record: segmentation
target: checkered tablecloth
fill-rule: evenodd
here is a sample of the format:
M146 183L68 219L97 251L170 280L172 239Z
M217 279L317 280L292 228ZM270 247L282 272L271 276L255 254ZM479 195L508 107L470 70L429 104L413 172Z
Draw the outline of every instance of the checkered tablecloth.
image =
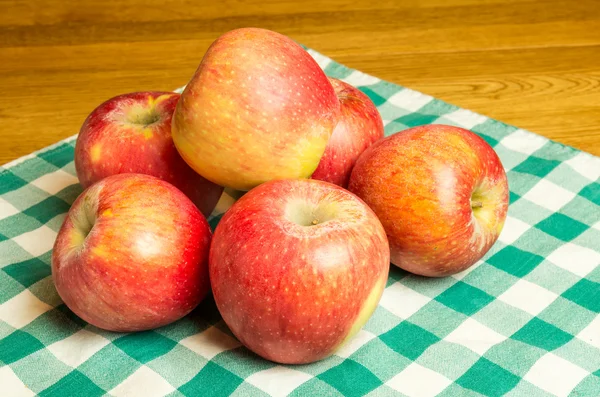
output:
M67 210L80 191L73 164L74 137L2 167L0 178L0 396L179 396L366 396L544 396L557 395L600 396L600 159L533 134L350 69L311 51L326 73L359 87L376 103L385 121L387 135L420 124L441 123L462 126L480 134L497 152L506 168L511 192L509 214L500 239L483 260L461 274L441 279L420 278L392 267L387 287L376 312L357 337L331 358L310 365L281 366L259 358L240 345L225 326L210 298L183 320L162 328L138 334L119 334L102 331L81 321L61 302L52 283L50 267L51 247ZM222 206L213 214L212 226L218 221Z

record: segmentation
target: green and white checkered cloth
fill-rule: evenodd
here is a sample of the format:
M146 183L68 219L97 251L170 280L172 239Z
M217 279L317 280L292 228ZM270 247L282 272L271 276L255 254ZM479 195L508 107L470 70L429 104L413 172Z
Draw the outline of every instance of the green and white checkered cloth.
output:
M532 396L600 396L600 159L516 128L348 68L309 50L328 75L341 78L365 91L380 109L388 134L418 125L436 122L460 126L480 134L497 151L507 171L511 192L508 219L498 242L480 262L463 273L439 280L417 277L393 267L380 305L361 333L333 357L310 365L294 366L277 365L253 355L236 341L220 318L213 301L209 299L186 318L163 328L136 334L119 334L102 331L78 319L60 300L51 280L50 259L52 244L69 207L81 190L75 175L73 160L74 137L4 166L0 174L0 396L226 396L435 396ZM212 225L218 223L220 209L213 214Z

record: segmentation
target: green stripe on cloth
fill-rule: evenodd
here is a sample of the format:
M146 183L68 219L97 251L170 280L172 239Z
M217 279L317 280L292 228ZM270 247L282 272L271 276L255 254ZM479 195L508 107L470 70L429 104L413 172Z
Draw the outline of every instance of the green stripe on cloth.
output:
M182 320L154 331L125 335L100 330L77 318L60 300L53 287L50 274L50 253L58 230L69 206L81 191L73 165L74 137L6 165L0 171L0 395L226 396L342 396L459 396L511 396L598 395L600 382L600 159L528 132L348 68L309 50L326 73L359 87L375 102L384 120L386 135L423 123L442 123L468 128L483 137L498 152L510 178L511 202L505 228L495 246L472 268L445 279L425 279L392 267L384 295L372 318L350 343L330 358L313 364L298 366L275 365L252 354L233 337L221 319L211 298ZM218 207L210 219L214 228L226 207Z

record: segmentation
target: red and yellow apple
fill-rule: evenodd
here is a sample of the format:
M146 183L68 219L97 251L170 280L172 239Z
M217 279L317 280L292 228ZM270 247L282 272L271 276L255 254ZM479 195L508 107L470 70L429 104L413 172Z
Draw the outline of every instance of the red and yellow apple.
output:
M185 193L198 207L205 216L210 215L222 193L221 187L205 179L186 164L177 151L171 137L171 121L174 110L180 96L176 93L160 92L136 92L111 98L100 105L88 116L81 128L75 147L75 166L81 185L85 188L108 176L123 173L140 173L155 176L172 184Z
M146 330L162 326L181 318L197 306L209 291L208 258L211 236L209 225L198 209L182 192L161 179L141 174L118 174L103 179L85 190L74 202L58 234L52 254L52 275L57 290L66 305L77 315L91 324L107 330L123 332Z
M341 115L318 166L311 178L336 184L343 187L347 186L352 169L360 154L376 141L384 137L384 126L378 110L369 97L358 89L342 81L329 77L341 105Z
M412 273L427 276L444 276L459 272L471 266L485 254L496 241L503 227L508 207L508 187L506 174L496 153L482 138L465 129L443 125L428 125L408 129L385 138L367 149L359 158L351 175L349 189L363 199L378 216L385 228L389 240L392 263Z
M325 358L356 334L375 310L386 284L389 268L389 248L384 229L375 215L362 200L346 190L329 183L308 179L269 181L250 191L234 204L221 220L216 229L210 251L209 268L212 289L217 306L224 320L236 337L248 348L264 358L277 362L291 364L308 363Z
M187 163L200 174L219 185L245 191L267 181L286 178L309 178L316 169L339 117L340 105L331 83L314 59L298 44L286 36L267 30L255 28L244 28L231 31L221 36L210 46L193 77L184 90L173 117L172 133L175 145Z

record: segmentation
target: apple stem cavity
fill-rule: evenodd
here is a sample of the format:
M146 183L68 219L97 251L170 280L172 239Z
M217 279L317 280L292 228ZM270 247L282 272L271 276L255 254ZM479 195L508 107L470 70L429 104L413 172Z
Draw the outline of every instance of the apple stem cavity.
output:
M483 207L483 203L480 201L472 201L471 204L471 208L474 209L482 208Z
M72 220L74 227L71 232L70 237L69 251L73 253L80 252L84 249L86 240L89 235L92 231L97 220L97 201L91 193L83 198L83 203L77 210L72 212Z
M310 227L322 224L337 217L338 210L336 204L332 202L323 201L317 202L308 202L296 199L289 201L285 209L285 217L290 221L298 225Z
M82 221L80 224L82 237L84 242L92 230L97 220L97 216L96 212L97 210L96 206L92 203L92 199L87 196L83 208Z
M159 113L154 109L149 110L145 109L141 109L139 110L131 112L128 117L128 122L131 124L138 125L143 127L147 127L159 121L160 121L161 117Z

